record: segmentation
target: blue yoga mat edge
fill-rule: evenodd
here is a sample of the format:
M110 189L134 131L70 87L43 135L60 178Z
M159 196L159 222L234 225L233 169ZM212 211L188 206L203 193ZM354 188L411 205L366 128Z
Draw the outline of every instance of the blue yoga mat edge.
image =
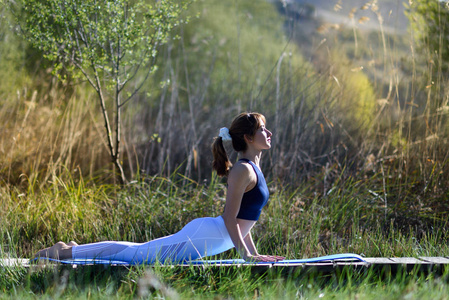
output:
M186 261L174 264L178 265L243 265L272 264L281 265L324 262L329 261L344 260L348 261L367 262L360 255L349 253L343 253L341 254L336 254L304 259L293 259L274 262L247 262L242 259L213 260L202 260ZM63 264L82 265L91 265L95 264L104 265L131 265L130 263L121 261L113 260L89 259L78 259L60 260L49 258L36 258L29 261L31 262L35 262L41 259ZM170 266L173 263L169 263Z

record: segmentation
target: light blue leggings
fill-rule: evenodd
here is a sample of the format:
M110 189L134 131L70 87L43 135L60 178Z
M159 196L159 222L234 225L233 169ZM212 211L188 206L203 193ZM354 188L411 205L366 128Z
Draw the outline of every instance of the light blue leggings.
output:
M202 218L194 219L178 232L172 235L160 238L144 243L140 243L109 241L86 244L72 247L72 259L89 259L116 260L126 262L132 264L153 263L157 261L164 262L178 262L192 260L212 255L218 254L234 247L234 245L228 233L224 223L223 218L221 216L214 218Z

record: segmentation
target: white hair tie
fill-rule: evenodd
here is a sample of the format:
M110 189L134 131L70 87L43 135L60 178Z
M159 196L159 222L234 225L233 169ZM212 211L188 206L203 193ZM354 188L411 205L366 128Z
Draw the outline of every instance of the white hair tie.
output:
M231 135L229 133L229 129L225 127L224 127L220 129L219 137L221 137L223 141L231 141L232 139Z

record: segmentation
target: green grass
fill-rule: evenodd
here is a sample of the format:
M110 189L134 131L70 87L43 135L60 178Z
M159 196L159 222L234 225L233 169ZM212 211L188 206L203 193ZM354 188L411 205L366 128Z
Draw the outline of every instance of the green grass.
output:
M356 271L351 268L343 269L341 272L327 275L310 272L283 274L277 271L270 271L258 274L251 273L250 269L236 267L211 269L198 267L178 268L155 266L150 268L140 267L113 269L115 268L99 266L76 269L67 268L49 269L28 273L19 268L2 275L0 298L18 297L28 299L39 297L47 298L82 299L127 299L136 298L191 299L222 299L226 298L239 299L336 299L447 299L449 284L449 268L445 268L440 274L428 274L420 273L415 270L409 271L401 270L395 273L376 272L370 269Z
M85 182L82 177L74 178L68 173L60 177L54 176L50 182L43 187L31 182L26 190L7 186L0 191L4 208L0 214L0 232L7 247L14 250L14 254L21 256L30 256L34 251L57 242L74 240L81 243L103 240L126 240L140 242L171 234L179 230L192 219L207 216L216 216L222 213L225 200L225 187L222 181L214 177L206 184L200 184L181 176L142 178L126 187ZM386 205L376 189L377 179L375 175L371 179L357 180L350 178L334 183L323 196L307 183L293 189L271 183L272 193L269 204L263 211L261 218L254 229L261 252L270 252L294 258L308 257L341 252L363 253L368 256L417 256L422 255L437 256L442 253L448 253L446 221L434 213L434 218L428 209L421 212L408 207L409 213L417 223L413 225L403 210L392 201ZM406 220L397 220L399 216Z
M215 177L206 184L199 184L182 176L141 178L131 185L123 188L89 182L66 175L54 178L44 187L31 183L26 191L15 188L3 189L1 195L5 206L0 219L3 257L30 257L39 248L48 246L59 240L83 243L104 240L146 241L175 232L190 220L198 217L219 215L223 211L225 186ZM192 267L186 269L155 266L145 273L144 266L120 271L101 267L97 270L44 270L37 272L28 272L22 268L2 269L0 274L0 289L4 297L37 297L83 299L132 298L140 293L149 293L153 296L188 298L252 298L256 295L262 299L283 298L355 298L396 297L444 299L448 291L448 272L442 276L403 272L385 278L378 272L362 272L349 269L340 274L325 276L314 274L291 274L287 276L277 271L261 276L241 268L204 269ZM376 256L393 257L443 256L449 253L446 227L434 220L434 230L422 232L421 228L399 229L393 218L394 209L387 209L387 220L384 203L371 194L375 180L354 180L348 179L334 184L323 196L307 183L295 189L270 184L272 196L253 232L260 252L282 255L292 258L302 258L350 251L370 257ZM232 249L217 258L237 258L237 254ZM156 285L149 289L141 287Z

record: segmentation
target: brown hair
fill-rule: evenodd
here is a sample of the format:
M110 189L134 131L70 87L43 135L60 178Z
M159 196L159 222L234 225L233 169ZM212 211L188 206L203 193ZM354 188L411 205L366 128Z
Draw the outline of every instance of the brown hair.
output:
M234 119L229 129L229 133L232 139L233 149L238 152L244 152L247 148L247 144L244 138L245 136L252 137L255 135L257 129L261 127L262 122L265 123L266 121L265 117L259 113L254 112L252 113L241 113ZM212 150L214 159L212 163L212 166L219 176L226 176L232 166L224 147L223 142L221 137L216 137L212 145Z

